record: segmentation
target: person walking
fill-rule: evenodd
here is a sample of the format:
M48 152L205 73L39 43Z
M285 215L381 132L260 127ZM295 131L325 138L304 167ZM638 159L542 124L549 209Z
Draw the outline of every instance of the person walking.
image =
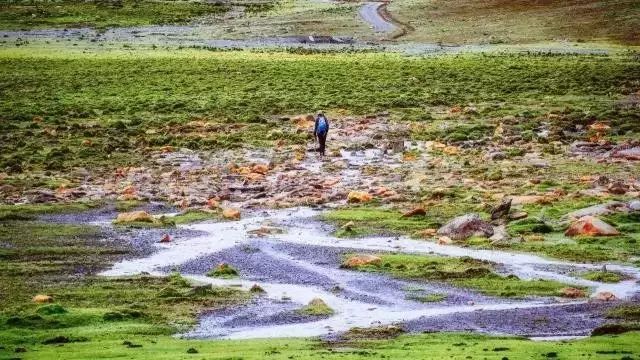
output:
M315 121L314 131L314 135L315 139L319 142L319 147L318 152L323 156L325 155L326 145L326 139L328 134L329 128L329 122L323 112L318 112Z

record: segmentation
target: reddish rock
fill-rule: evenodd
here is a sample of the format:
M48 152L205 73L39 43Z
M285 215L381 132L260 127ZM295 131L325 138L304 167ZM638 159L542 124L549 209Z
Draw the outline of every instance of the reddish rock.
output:
M222 214L223 218L230 220L239 220L241 217L240 211L236 209L231 208L227 208L223 210Z
M617 297L612 293L607 291L603 291L596 294L594 298L595 300L604 301L613 301L617 300Z
M572 223L566 231L564 235L569 236L612 236L621 234L615 228L601 220L595 217L591 216L584 216Z
M160 241L160 243L167 243L171 242L171 238L169 234L164 234Z
M350 203L363 203L368 202L372 200L372 195L369 194L369 193L357 191L352 191L348 193L347 200Z
M381 258L373 255L355 255L346 260L343 265L344 267L351 268L362 266L369 265L379 266L383 260Z
M402 214L402 217L406 218L410 217L419 216L424 216L427 214L426 213L425 209L421 207L416 207L418 208L415 208Z
M578 298L585 297L586 294L584 290L571 287L566 287L568 288L564 288L561 290L562 296L569 298Z

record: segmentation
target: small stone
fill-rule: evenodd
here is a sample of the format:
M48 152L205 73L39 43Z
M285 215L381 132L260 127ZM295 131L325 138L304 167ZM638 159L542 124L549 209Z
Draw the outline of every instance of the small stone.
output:
M40 303L38 304L45 303L49 303L53 302L53 298L52 297L48 295L38 294L33 297L32 300L35 303Z
M612 183L608 186L608 192L612 194L619 195L624 195L629 190L629 186L625 184L621 181L617 181Z
M160 242L161 243L170 243L171 241L171 236L168 234L164 234L161 239Z
M382 262L382 258L372 255L356 255L351 257L344 262L343 267L352 268L361 266L370 265L379 266Z
M223 218L227 219L228 220L240 220L241 216L241 214L239 210L231 208L227 208L223 210L222 214Z
M516 212L509 214L509 219L512 220L518 220L523 219L528 217L528 213L523 211L518 211L520 212Z
M354 226L355 228L355 223L352 221L350 221L346 223L341 227L341 229L349 232L353 231Z
M369 193L357 191L351 191L350 193L349 191L347 198L347 202L352 203L364 203L368 202L372 200L372 195L369 194Z
M117 215L115 222L118 223L145 222L152 223L155 221L153 217L145 211L132 211L134 212L121 213Z
M586 294L584 290L571 287L569 287L561 289L561 293L563 297L572 298L581 298L586 296Z
M418 232L417 235L424 238L429 238L435 236L437 232L437 229L430 228Z
M477 214L472 213L456 217L440 228L437 233L440 235L448 237L455 240L464 240L472 236L480 236L489 237L493 235L494 231L492 226L488 223L480 218L481 217Z
M437 244L440 245L449 245L454 243L454 241L450 238L446 236L440 236L439 238L438 236Z
M249 291L253 293L265 293L266 291L261 287L257 284L254 284L250 289Z
M617 298L613 293L606 291L605 291L597 293L594 297L594 299L600 301L613 301L617 300Z
M410 217L419 216L424 216L426 215L426 211L424 208L420 207L417 207L413 209L402 214L402 217L406 218Z

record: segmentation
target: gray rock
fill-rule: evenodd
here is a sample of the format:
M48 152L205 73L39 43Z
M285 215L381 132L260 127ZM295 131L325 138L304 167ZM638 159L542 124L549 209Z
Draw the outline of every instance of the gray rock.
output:
M576 219L586 216L597 216L608 215L617 212L623 212L628 210L627 205L623 202L615 201L612 201L605 203L591 206L571 212L563 216L563 220L567 220Z
M640 211L640 200L631 200L628 205L629 209L630 209L634 211Z
M464 240L472 236L480 236L489 237L493 235L494 231L492 225L481 219L479 215L474 213L473 213L460 216L453 219L439 229L437 234L443 236L447 236L452 239L457 240Z
M498 160L502 160L506 158L506 154L504 152L498 151L492 151L494 152L490 152L485 155L485 159L494 161Z

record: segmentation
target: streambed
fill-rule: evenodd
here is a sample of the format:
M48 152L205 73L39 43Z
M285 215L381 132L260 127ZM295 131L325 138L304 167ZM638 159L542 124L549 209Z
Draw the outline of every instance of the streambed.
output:
M611 304L588 301L546 298L531 298L519 300L492 297L436 282L420 282L395 279L385 275L339 269L342 255L349 253L396 252L460 257L464 256L493 262L505 273L513 274L523 279L547 279L592 288L592 292L611 291L620 299L631 299L639 290L640 272L636 268L607 263L608 269L623 273L630 278L614 285L585 280L573 275L576 271L601 269L602 264L579 264L547 259L533 255L467 248L399 237L370 237L354 239L341 239L330 236L331 228L317 219L322 211L309 208L292 208L281 210L257 211L246 214L242 220L233 222L200 223L180 227L196 235L179 238L169 244L157 244L158 250L149 256L121 261L101 274L107 276L135 275L144 272L161 275L177 268L185 277L198 282L248 289L256 283L267 292L243 307L204 314L196 328L180 336L198 338L237 338L333 336L351 328L398 324L411 331L458 330L472 330L492 333L522 335L537 338L564 336L584 336L604 321L602 313ZM314 298L322 298L335 312L332 316L318 317L301 316L295 311ZM236 279L209 278L204 274L223 261L237 268L241 276ZM423 303L406 296L409 291L418 291L422 294L445 294L441 302ZM283 229L284 233L258 237L246 233L267 223Z

